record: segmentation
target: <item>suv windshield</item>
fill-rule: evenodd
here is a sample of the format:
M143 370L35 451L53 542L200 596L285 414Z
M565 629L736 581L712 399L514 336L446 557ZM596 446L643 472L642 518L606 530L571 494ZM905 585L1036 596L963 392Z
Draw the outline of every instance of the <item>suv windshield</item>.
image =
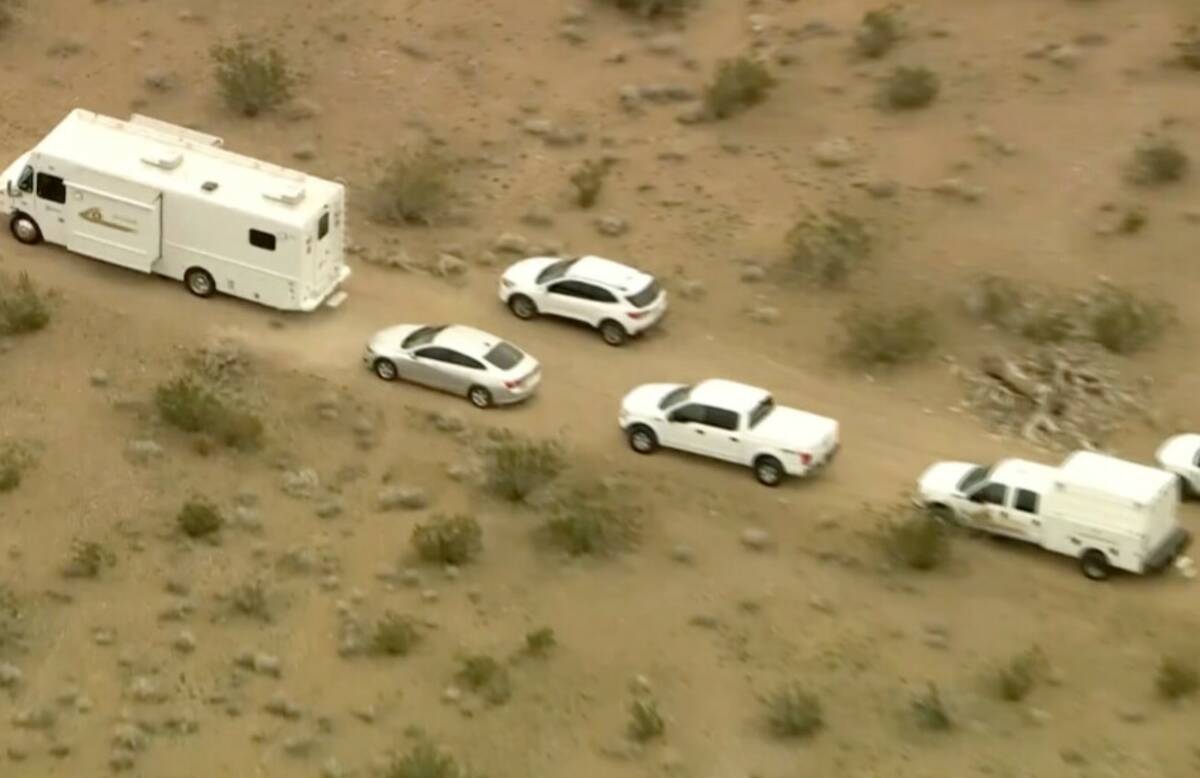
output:
M561 278L574 263L577 260L572 259L570 260L561 260L550 265L540 272L535 281L540 284L550 282Z
M977 466L967 473L960 481L957 487L960 493L967 493L976 486L988 478L991 467Z
M486 361L495 367L501 370L509 370L521 362L524 357L523 353L513 346L505 342L500 342L489 351L484 357Z
M749 419L749 428L754 428L775 409L775 404L772 397L768 396L757 405L751 413Z
M409 349L427 345L432 342L436 335L446 328L447 324L438 326L426 326L418 329L406 337L402 343L402 348Z
M645 308L657 299L661 290L657 280L652 280L649 284L640 291L628 297L627 300L637 308Z
M691 392L692 386L682 386L667 393L662 399L659 404L659 409L663 410L686 400Z

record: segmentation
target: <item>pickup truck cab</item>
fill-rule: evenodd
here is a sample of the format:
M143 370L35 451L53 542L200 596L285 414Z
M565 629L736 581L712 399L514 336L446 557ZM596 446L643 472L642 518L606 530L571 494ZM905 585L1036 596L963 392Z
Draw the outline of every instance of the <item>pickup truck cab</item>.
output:
M1059 467L1018 459L1005 459L991 466L953 461L936 463L925 470L918 480L917 502L947 521L998 536L1014 538L1078 560L1083 574L1094 580L1103 580L1115 569L1141 574L1165 567L1187 548L1192 538L1176 519L1180 493L1175 476L1165 471L1093 452L1081 451L1070 455Z
M1155 458L1161 468L1175 474L1180 479L1181 498L1185 498L1200 496L1200 434L1184 433L1168 437L1156 451Z
M833 419L775 404L774 397L764 389L722 379L709 379L693 385L674 383L645 384L630 391L622 400L618 422L632 449L639 454L650 454L662 446L752 467L759 482L767 486L776 486L788 476L807 476L828 465L839 449L839 423Z

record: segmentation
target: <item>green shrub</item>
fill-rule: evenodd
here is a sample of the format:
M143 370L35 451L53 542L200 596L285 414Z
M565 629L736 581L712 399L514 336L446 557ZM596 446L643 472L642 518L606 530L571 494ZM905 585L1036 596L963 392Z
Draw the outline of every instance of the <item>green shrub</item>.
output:
M882 102L885 107L898 110L910 110L924 107L933 102L940 92L940 80L936 74L927 68L897 67L883 83L881 94Z
M953 721L943 701L936 683L930 683L926 691L915 696L912 701L912 709L917 723L920 728L933 731L946 731L953 728Z
M598 480L584 480L573 484L555 499L549 510L544 529L550 543L574 556L589 555L602 556L629 549L635 545L640 537L640 523L634 506L622 498L617 490Z
M1157 138L1153 138L1145 141L1136 148L1127 175L1128 179L1133 183L1145 186L1152 186L1178 182L1185 178L1190 166L1189 156L1173 140Z
M9 336L27 334L42 330L47 326L51 318L49 305L26 273L21 273L14 284L6 277L0 277L0 335Z
M1162 303L1152 300L1144 300L1128 290L1109 284L1101 284L1086 300L1082 314L1092 340L1111 352L1119 354L1131 354L1144 349L1159 339L1164 332L1170 320L1170 310Z
M871 236L861 220L834 210L823 216L807 216L796 223L786 236L788 269L805 280L827 288L843 285L851 274L864 262L870 258L873 248Z
M947 560L950 550L947 528L925 509L902 504L884 513L880 521L880 535L885 553L894 561L912 570L929 571L939 567Z
M1170 656L1161 660L1156 678L1156 687L1160 695L1167 700L1177 700L1194 695L1200 687L1200 670L1195 662L1182 657Z
M665 731L665 722L659 712L655 700L648 698L638 698L631 703L630 710L631 719L628 728L628 734L635 741L642 743L661 737Z
M260 419L253 414L230 407L213 392L197 380L184 375L156 388L155 403L163 421L185 432L199 433L213 437L225 446L246 451L255 450L261 446L264 428Z
M466 515L445 516L436 515L429 522L415 524L411 537L411 542L419 557L425 561L446 564L460 565L469 562L479 554L482 548L482 530L478 522L474 517Z
M213 535L221 529L224 523L222 515L212 503L203 498L194 498L184 503L176 517L177 526L188 536L194 538L200 538Z
M97 578L104 567L109 566L115 563L115 557L102 546L96 542L75 540L72 544L71 555L69 560L62 570L62 575L67 578Z
M245 39L240 39L232 45L215 45L210 50L210 55L215 65L215 76L221 97L230 109L246 117L254 117L284 104L291 98L295 79L288 66L285 57L273 47L261 52L258 46Z
M257 579L253 579L237 585L231 592L230 601L234 611L241 615L267 623L272 621L270 606L266 588L262 581Z
M0 656L4 656L8 651L21 643L25 635L25 615L15 594L8 586L0 583Z
M824 725L823 709L819 699L800 685L795 683L779 688L765 699L768 726L772 734L781 738L792 739L807 738L817 733Z
M1005 701L1016 702L1025 699L1035 686L1045 669L1046 658L1039 648L1034 647L1016 656L998 670L996 680L997 695Z
M486 489L494 495L510 502L523 502L532 494L558 477L566 469L566 460L562 446L556 441L544 440L538 441L511 436L496 442L487 453L484 476Z
M25 472L34 464L35 458L27 447L15 441L0 442L0 494L11 492L16 490L22 482Z
M478 694L491 704L500 705L508 701L512 694L511 680L507 668L490 656L482 655L463 657L456 678L469 690Z
M845 311L837 320L841 330L840 356L851 365L858 367L894 366L918 361L929 355L937 344L936 322L931 311L922 305L884 305L873 306L855 305Z
M407 656L419 641L421 637L413 620L408 617L393 613L387 613L375 626L371 644L375 653L387 656Z
M776 82L764 65L745 57L740 57L732 60L724 60L718 64L714 80L706 88L704 94L704 103L707 114L716 119L724 119L735 115L763 101Z
M444 753L432 743L423 738L406 754L393 758L382 771L383 778L468 778L468 774L452 756Z
M525 637L525 652L533 656L546 656L556 646L557 640L553 629L549 627L544 627L527 633Z
M695 0L603 0L608 4L620 10L645 18L681 17L687 10L695 4Z
M449 181L451 170L449 162L429 148L417 151L397 153L385 166L372 191L369 203L371 212L375 221L392 225L430 225L446 208L452 193Z
M856 50L864 57L871 59L881 58L895 46L900 39L900 28L894 10L890 8L867 11L863 17L854 39Z
M596 202L602 190L607 175L611 167L611 161L606 159L601 161L585 160L571 175L569 181L576 189L576 202L579 207L584 209L591 208Z

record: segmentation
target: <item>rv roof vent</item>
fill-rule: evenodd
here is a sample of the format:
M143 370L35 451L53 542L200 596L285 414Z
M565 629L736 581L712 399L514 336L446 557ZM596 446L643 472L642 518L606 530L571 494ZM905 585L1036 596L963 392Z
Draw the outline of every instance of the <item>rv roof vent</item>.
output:
M173 170L179 166L182 161L182 156L179 152L162 149L158 149L148 153L141 157L141 161L145 163L164 170Z
M305 188L300 183L290 187L283 187L274 191L264 193L264 198L290 205L295 205L303 201L305 194Z
M215 191L218 187L218 183L214 181L206 181L201 185L201 189L206 192L211 192Z

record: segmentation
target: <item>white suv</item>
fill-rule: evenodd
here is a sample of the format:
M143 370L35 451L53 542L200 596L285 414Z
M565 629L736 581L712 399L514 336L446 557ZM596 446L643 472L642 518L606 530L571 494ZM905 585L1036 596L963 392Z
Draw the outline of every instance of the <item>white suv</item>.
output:
M605 342L613 346L621 346L631 336L640 334L658 322L667 310L666 294L654 277L618 262L591 255L578 258L532 257L515 262L502 275L499 286L499 297L518 318L527 320L539 315L550 315L579 321L599 330Z

